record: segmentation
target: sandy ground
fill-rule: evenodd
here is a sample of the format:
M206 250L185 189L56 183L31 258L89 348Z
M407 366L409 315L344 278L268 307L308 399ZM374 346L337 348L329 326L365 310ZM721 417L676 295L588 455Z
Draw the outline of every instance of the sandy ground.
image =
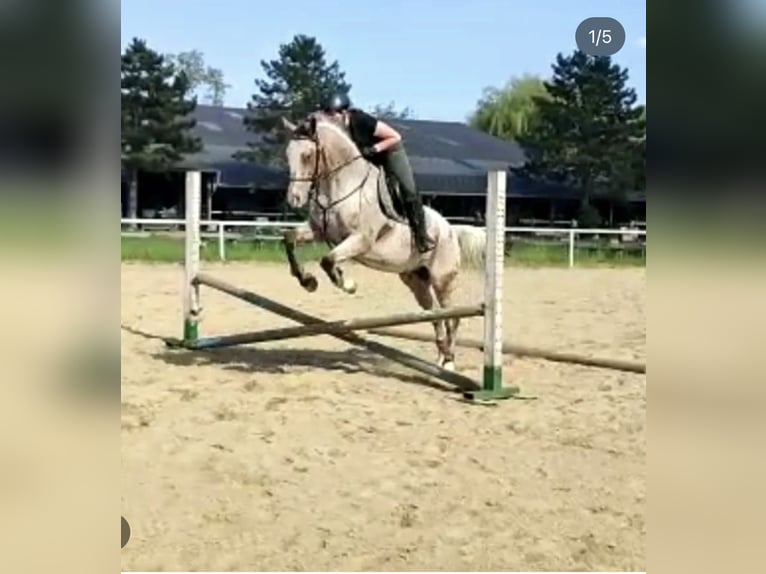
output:
M469 405L402 368L326 336L196 354L166 351L162 342L145 335L178 336L181 330L180 267L122 265L122 325L146 332L142 335L122 330L122 419L123 513L133 526L132 540L122 552L122 570L512 570L645 570L646 376L526 359L507 360L507 371L531 400L508 401L492 407ZM506 336L519 343L617 358L645 359L645 270L509 269L505 278ZM417 308L398 278L358 268L349 270L360 286L354 297L335 291L322 275L317 293L304 293L281 265L211 265L206 272L329 319L382 314ZM203 289L204 334L218 334L286 325L290 322L208 289ZM457 367L466 374L478 375L482 357L478 351L460 350ZM460 303L475 301L482 291L479 277L465 277ZM436 350L429 344L388 341L430 358ZM480 318L462 324L461 335L482 337Z

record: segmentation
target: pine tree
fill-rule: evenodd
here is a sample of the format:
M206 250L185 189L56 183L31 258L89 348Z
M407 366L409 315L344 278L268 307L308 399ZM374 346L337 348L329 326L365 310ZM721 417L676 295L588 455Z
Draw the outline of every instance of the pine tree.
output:
M163 56L149 48L145 41L134 38L121 57L121 134L122 162L129 172L129 194L128 217L133 218L137 217L137 171L164 171L171 168L187 154L202 150L201 141L188 133L196 123L190 116L196 106L196 98L187 98L190 88L188 78L182 73L176 73L173 66Z
M549 96L535 98L539 116L532 129L517 139L529 156L528 164L516 171L521 175L546 183L563 184L579 191L581 199L581 224L591 225L598 224L597 215L589 202L592 197L603 196L619 199L638 182L643 181L643 167L645 163L645 117L642 106L634 106L637 98L634 90L626 86L629 71L613 63L609 57L591 57L578 50L568 57L559 54L553 68L552 80L544 83Z
M246 128L255 134L255 141L248 144L249 150L237 153L235 157L282 167L285 161L281 150L287 138L280 127L280 116L284 116L293 121L303 120L310 113L316 110L320 104L334 93L348 93L352 87L346 81L337 61L327 62L325 51L315 38L304 35L296 35L289 43L281 45L278 52L278 59L260 62L267 79L255 79L257 90L248 104L248 113L244 121Z

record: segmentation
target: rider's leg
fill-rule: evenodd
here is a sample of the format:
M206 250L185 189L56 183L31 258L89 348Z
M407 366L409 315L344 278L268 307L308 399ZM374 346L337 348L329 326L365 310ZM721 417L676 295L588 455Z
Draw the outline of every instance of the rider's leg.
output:
M388 174L393 174L399 184L399 191L403 206L418 250L423 253L433 249L435 243L428 237L424 209L415 182L413 173L404 147L400 144L388 152L385 157L384 168Z

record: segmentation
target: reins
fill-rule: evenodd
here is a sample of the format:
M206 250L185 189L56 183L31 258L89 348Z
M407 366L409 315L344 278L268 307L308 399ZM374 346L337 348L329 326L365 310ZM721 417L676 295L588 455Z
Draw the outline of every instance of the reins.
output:
M309 193L309 201L313 202L320 210L322 214L322 221L323 235L326 235L329 212L334 208L360 191L367 182L372 171L372 165L368 164L367 171L359 184L346 194L325 206L320 202L319 185L321 181L326 180L346 167L364 157L359 154L331 168L328 165L328 161L317 135L311 136L299 136L293 139L308 139L315 145L315 159L313 172L310 176L300 177L291 177L289 182L308 182L312 183ZM324 171L320 173L320 153L326 167Z

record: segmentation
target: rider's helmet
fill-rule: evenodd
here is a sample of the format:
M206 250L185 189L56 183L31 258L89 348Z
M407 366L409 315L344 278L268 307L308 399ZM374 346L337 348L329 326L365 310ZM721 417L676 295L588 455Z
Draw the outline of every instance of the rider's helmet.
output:
M351 107L351 102L347 94L343 93L335 93L323 104L323 111L331 113L335 113L347 110Z

